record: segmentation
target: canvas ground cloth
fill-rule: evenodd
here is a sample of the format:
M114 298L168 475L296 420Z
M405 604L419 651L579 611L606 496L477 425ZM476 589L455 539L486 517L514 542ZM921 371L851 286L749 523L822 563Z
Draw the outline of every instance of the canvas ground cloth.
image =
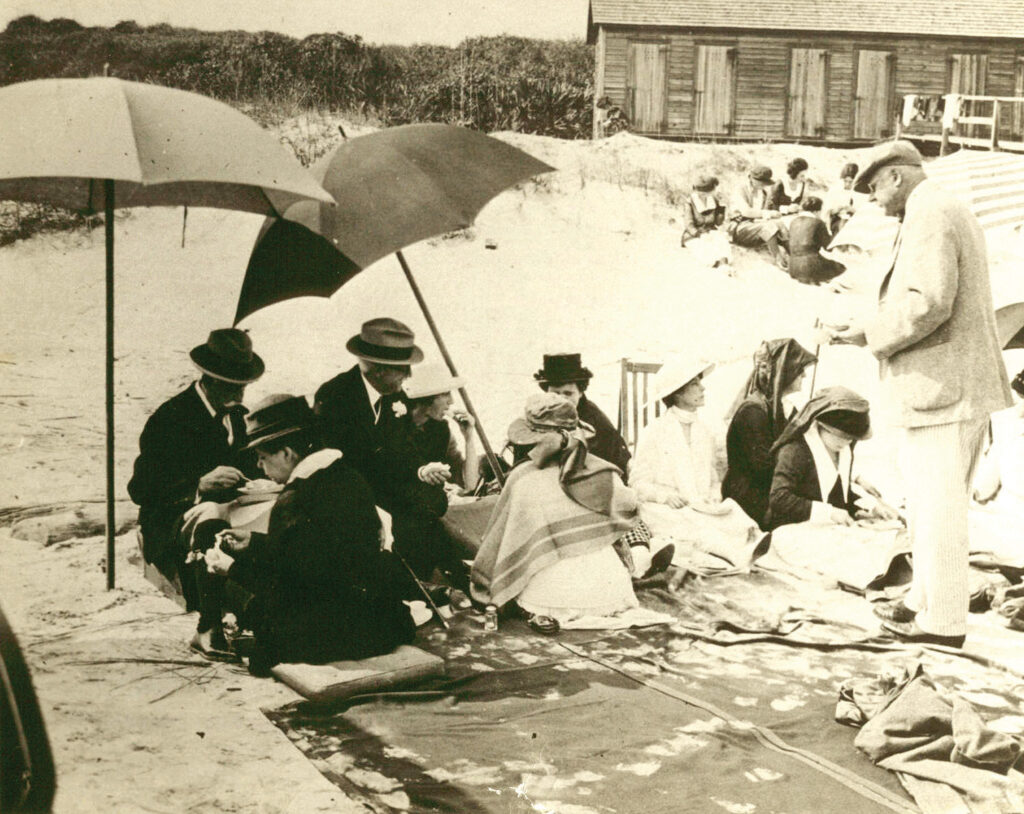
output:
M292 706L266 713L325 775L351 795L379 811L538 812L790 812L913 810L894 775L873 765L853 746L853 731L832 722L837 686L851 676L872 674L907 652L865 643L862 650L842 645L868 638L865 628L841 618L838 606L862 608L863 600L808 584L799 590L769 574L698 581L674 596L663 590L641 591L643 605L675 615L677 625L611 633L563 632L557 639L536 636L520 623L504 622L497 633L484 633L474 614L459 614L450 633L428 627L416 644L446 656L450 678L445 683L371 700L336 714L317 714ZM1024 720L1009 680L980 665L942 654L929 654L932 674L1000 704L1002 718ZM768 730L786 743L867 781L874 797L863 795L804 761L766 746L757 733Z

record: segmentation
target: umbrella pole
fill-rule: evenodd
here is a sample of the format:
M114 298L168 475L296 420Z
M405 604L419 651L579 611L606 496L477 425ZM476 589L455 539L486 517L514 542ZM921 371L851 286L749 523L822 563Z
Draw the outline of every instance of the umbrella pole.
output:
M401 251L397 251L396 255L442 355L453 377L458 375L456 368L411 271ZM484 449L485 455L492 470L501 485L505 483L504 473L490 444L478 415L470 399L465 387L459 387L459 393L468 411L473 417L477 433Z
M107 590L115 588L115 544L114 539L115 521L114 470L114 203L114 181L107 178L104 182L106 257L106 452L106 560Z

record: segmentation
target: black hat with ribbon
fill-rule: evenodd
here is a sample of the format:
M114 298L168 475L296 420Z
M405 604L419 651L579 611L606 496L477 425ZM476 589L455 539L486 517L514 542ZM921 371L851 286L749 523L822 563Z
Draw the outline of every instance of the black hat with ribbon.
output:
M212 330L205 344L194 347L190 353L190 358L201 372L216 379L236 384L247 384L259 379L265 369L264 361L253 351L252 341L245 331L234 328Z

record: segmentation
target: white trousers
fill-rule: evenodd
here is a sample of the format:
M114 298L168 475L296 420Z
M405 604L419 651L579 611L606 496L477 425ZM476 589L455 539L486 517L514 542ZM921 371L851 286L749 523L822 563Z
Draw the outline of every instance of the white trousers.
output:
M913 555L913 579L905 604L917 613L916 622L926 632L943 636L965 635L969 603L968 564L969 545L967 516L973 472L980 455L987 426L987 418L933 426L908 428L904 431L900 453L900 467L906 495L907 516Z

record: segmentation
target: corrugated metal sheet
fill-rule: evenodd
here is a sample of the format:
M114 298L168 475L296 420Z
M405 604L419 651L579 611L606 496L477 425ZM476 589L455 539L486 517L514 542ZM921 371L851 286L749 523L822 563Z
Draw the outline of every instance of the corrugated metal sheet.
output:
M1024 38L1024 0L773 0L769 2L762 0L590 0L590 20L595 25L629 25L662 27L756 29L820 32L853 32L974 37Z

